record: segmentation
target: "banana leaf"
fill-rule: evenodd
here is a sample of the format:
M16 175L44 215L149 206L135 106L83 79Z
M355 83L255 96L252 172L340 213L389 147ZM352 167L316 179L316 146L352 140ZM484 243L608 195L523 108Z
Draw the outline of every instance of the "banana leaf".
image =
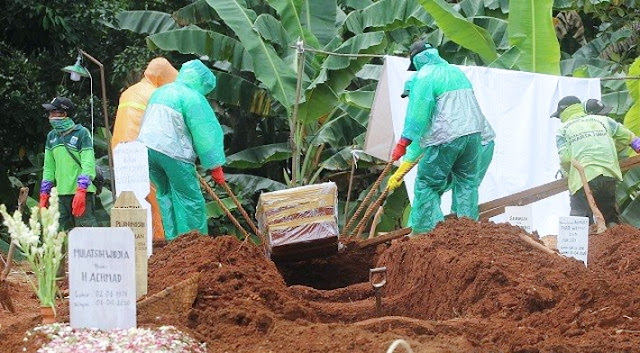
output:
M280 21L270 15L266 14L259 15L254 24L257 32L266 40L271 43L276 44L286 51L284 52L289 51L288 45L291 44L291 40L288 34L285 30Z
M606 106L613 107L613 110L608 114L621 115L625 114L632 104L632 101L627 91L620 91L618 92L607 93L602 95L602 101Z
M521 53L518 63L519 70L531 72L551 74L556 75L560 75L560 46L557 39L552 19L552 12L553 0L537 0L535 1L514 1L510 3L510 7L508 24L509 40L510 44L519 48Z
M485 7L484 0L464 0L457 3L457 5L462 12L461 14L467 18L475 17L480 16L485 16Z
M217 201L210 201L205 204L207 219L212 218L218 218L222 216L226 217L226 213L222 209ZM237 208L232 198L227 197L220 200L223 201L222 202L229 211L233 210Z
M483 60L487 64L496 60L498 56L495 44L492 39L490 34L484 29L470 22L452 8L451 5L443 0L418 0L422 6L435 20L438 26L443 33L457 44L478 54Z
M620 216L623 221L637 228L640 228L640 197L636 197L621 213Z
M314 145L327 144L334 148L340 148L352 144L355 137L356 137L366 132L366 128L348 115L344 115L325 123L318 131L315 135L309 136L310 142L308 143Z
M253 72L254 68L252 60L249 54L240 42L232 38L219 33L202 29L194 25L178 29L147 36L147 43L150 49L158 48L169 51L177 51L184 54L195 54L200 56L207 55L211 60L224 61L228 61L236 70Z
M373 102L375 91L368 90L364 91L359 90L357 91L346 91L340 95L340 100L345 103L359 108L364 109L370 110Z
M244 1L236 0L207 0L207 2L218 14L227 26L233 30L251 56L255 75L257 79L265 85L275 99L283 105L288 111L292 108L295 96L296 80L296 72L284 62L277 54L274 48L270 45L264 42L258 34L254 31L253 27L256 17L255 12L244 7Z
M505 52L497 59L489 65L487 66L493 68L510 69L509 70L518 68L516 66L521 53L519 48L514 46Z
M615 76L611 72L592 65L584 65L575 69L572 75L573 77L594 78L598 78ZM617 91L626 90L624 80L609 80L605 81L601 81L601 86L609 90L613 91ZM619 75L624 77L624 74Z
M265 164L269 162L285 160L291 158L291 149L289 143L278 143L276 144L271 144L254 147L238 152L227 157L227 167L242 169L253 169L262 167Z
M374 3L373 2L372 0L346 0L344 1L343 2L343 6L356 10L364 9L366 7Z
M624 125L627 127L638 136L640 135L640 80L627 80L626 83L630 97L633 101L633 104L624 117ZM635 77L640 76L640 58L637 58L632 64L627 75Z
M252 82L235 75L221 71L215 71L217 82L217 88L211 93L209 97L214 100L240 107L242 107L252 113L262 116L270 116L272 113L272 100L267 91L259 87Z
M308 27L303 26L303 22L300 17L303 4L307 0L267 0L270 6L276 10L280 18L282 25L289 35L290 38L301 38L306 45L316 48L321 48L318 40L308 28Z
M416 0L396 1L398 0L381 0L372 4L361 10L352 11L348 14L344 24L349 32L356 34L361 34L368 30L373 31L390 31L398 28L432 26L433 20L418 4Z
M496 43L497 50L506 50L510 48L508 40L507 25L507 21L501 19L490 17L480 16L468 18L475 24L487 30L487 31L491 36L494 43Z
M274 191L286 189L286 185L282 183L263 177L245 174L225 174L227 181L240 189L239 195L245 194L251 196L255 193L263 191Z
M219 18L213 9L207 4L206 0L197 0L192 3L172 13L172 16L179 25L183 26L205 23L211 21L219 21Z
M365 64L363 67L356 75L357 78L365 80L379 80L382 70L382 65L370 64Z
M109 26L116 29L123 29L142 34L154 34L179 28L177 24L170 14L156 11L149 11L143 10L141 11L125 11L118 13L115 17L115 23L107 24Z
M337 7L336 0L325 0L321 1L313 0L303 0L301 15L301 24L306 27L310 28L312 33L318 41L321 46L325 45L331 41L337 34L335 23L336 23Z
M632 30L625 28L619 30L612 33L605 33L593 40L588 43L576 51L573 55L574 58L582 57L585 58L598 58L603 51L609 46L621 40L627 39L633 35Z
M328 114L334 107L338 105L339 96L349 85L354 78L357 72L361 70L363 66L371 60L371 57L345 57L331 56L324 61L321 72L311 85L306 89L306 102L300 105L298 113L300 121L307 123L311 123ZM383 32L373 32L354 36L346 41L334 51L340 53L379 53L385 46L385 36Z
M606 71L612 72L616 72L620 64L614 62L597 58L572 57L572 58L560 61L560 67L562 76L570 75L577 69L582 66L587 65L598 67Z

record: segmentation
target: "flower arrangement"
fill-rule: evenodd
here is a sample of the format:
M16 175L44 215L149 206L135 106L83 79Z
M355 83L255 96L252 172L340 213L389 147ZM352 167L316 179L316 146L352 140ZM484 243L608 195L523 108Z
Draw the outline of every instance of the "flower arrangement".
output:
M37 287L32 281L31 283L42 306L55 308L55 298L57 290L56 275L63 257L62 248L66 234L59 231L59 200L57 190L52 188L49 208L42 208L35 206L31 208L31 214L28 225L23 222L21 212L16 210L12 216L8 214L5 204L0 205L0 213L4 219L3 223L8 229L12 241L28 261L37 279Z
M155 328L142 328L120 329L105 331L94 329L73 329L67 324L55 324L38 326L26 333L25 343L43 336L50 341L38 349L38 353L65 353L69 352L82 353L97 353L102 352L121 353L207 353L206 344L198 342L186 334L171 326L163 326Z

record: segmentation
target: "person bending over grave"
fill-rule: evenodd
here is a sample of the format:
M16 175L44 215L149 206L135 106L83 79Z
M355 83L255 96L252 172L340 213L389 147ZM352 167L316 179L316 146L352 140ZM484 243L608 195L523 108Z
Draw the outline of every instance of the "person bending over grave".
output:
M60 227L65 230L69 230L77 226L92 227L97 225L94 213L94 196L96 189L92 182L96 175L95 168L95 160L92 137L88 129L74 122L68 115L75 107L69 98L61 97L56 97L49 103L41 104L49 113L49 121L53 129L48 133L45 148L43 172L43 178L40 189L40 207L48 207L50 194L52 187L56 187L59 195Z
M440 57L437 50L424 41L418 41L411 46L409 71L417 71L409 88L409 101L402 136L393 151L391 158L395 161L404 156L401 166L390 178L387 186L391 191L401 185L402 181L401 175L409 169L411 164L423 155L419 163L414 193L415 197L410 217L409 224L415 234L428 232L444 219L440 206L441 196L447 185L448 176L452 174L451 185L457 216L478 220L479 160L482 148L482 135L488 125L475 97L471 83L460 69L450 64Z
M175 82L167 84L157 89L152 95L144 115L138 139L148 147L150 177L156 188L158 202L160 206L166 240L175 239L178 235L194 230L207 234L207 225L205 204L195 166L196 156L200 159L203 168L209 170L214 181L220 185L225 182L222 166L226 161L224 153L223 131L205 95L211 92L216 86L216 76L199 60L192 60L183 64Z
M570 216L578 216L589 217L590 224L593 224L593 214L588 204L579 173L571 164L573 158L582 165L596 204L604 216L607 226L620 223L619 214L616 204L615 191L618 182L623 180L617 156L620 150L630 146L636 153L640 152L640 138L636 137L630 130L614 120L605 116L586 113L583 104L576 96L566 96L558 102L557 109L550 117L560 118L562 123L556 134L556 140L561 168L564 175L568 175L568 185L570 196Z
M481 142L482 148L480 154L480 158L478 158L478 184L481 184L492 160L494 152L495 143L494 141L496 136L495 133L487 119L485 117L484 122L484 128L481 134ZM403 94L401 94L401 98L405 98L409 96L416 74L414 74L405 82ZM454 175L450 172L447 177L446 185L442 191L441 189L441 195L452 189ZM451 212L456 215L457 209L456 199L452 199Z
M116 147L118 143L125 142L135 141L139 135L142 118L151 94L159 87L171 82L175 80L178 72L170 63L166 58L158 57L150 61L145 71L142 79L137 83L128 88L121 94L117 111L112 140L112 148ZM147 198L151 206L152 212L152 220L153 234L154 238L164 238L164 233L160 211L156 196L155 186L151 185L149 194Z

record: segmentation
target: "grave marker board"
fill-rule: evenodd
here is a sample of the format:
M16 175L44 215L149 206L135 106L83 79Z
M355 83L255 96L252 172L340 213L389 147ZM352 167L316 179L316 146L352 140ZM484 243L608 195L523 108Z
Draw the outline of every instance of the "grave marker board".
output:
M526 232L531 233L533 220L532 213L532 208L529 206L506 206L505 211L507 222L513 225L523 228Z
M133 191L140 203L140 207L146 210L148 219L147 224L151 225L151 205L145 200L150 192L150 182L148 162L148 152L145 145L137 141L120 143L113 149L114 163L114 178L118 195L124 191ZM148 225L147 230L147 247L148 257L152 256L152 227Z
M563 255L575 258L584 262L585 266L587 265L588 251L588 244L589 222L588 217L581 217L569 216L567 217L559 217L559 231L557 239L557 249Z
M69 234L69 265L70 325L74 328L95 328L103 330L108 330L117 328L124 329L136 327L135 264L134 235L130 228L90 228L76 227Z
M111 211L111 227L129 227L133 231L135 238L135 257L136 279L136 298L139 298L147 293L148 285L148 268L147 245L146 239L147 233L147 215L146 210L142 209L134 193L130 191L123 191L118 198Z

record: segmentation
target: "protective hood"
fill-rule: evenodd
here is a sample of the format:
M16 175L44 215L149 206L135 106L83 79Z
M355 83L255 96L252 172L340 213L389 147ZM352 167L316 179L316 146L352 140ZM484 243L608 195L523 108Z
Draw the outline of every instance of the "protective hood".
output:
M564 109L560 115L560 119L563 123L570 120L582 117L587 115L584 110L584 106L580 103L576 103Z
M414 56L413 63L417 70L419 70L423 67L429 65L439 65L448 64L448 62L440 57L438 53L438 50L434 48L430 48L425 50Z
M184 63L179 72L176 81L185 85L197 91L203 95L210 93L216 86L216 78L210 69L205 66L200 60L196 59Z
M152 84L156 87L159 87L165 84L175 81L178 71L172 66L168 60L162 57L158 57L150 61L144 73L144 77Z

